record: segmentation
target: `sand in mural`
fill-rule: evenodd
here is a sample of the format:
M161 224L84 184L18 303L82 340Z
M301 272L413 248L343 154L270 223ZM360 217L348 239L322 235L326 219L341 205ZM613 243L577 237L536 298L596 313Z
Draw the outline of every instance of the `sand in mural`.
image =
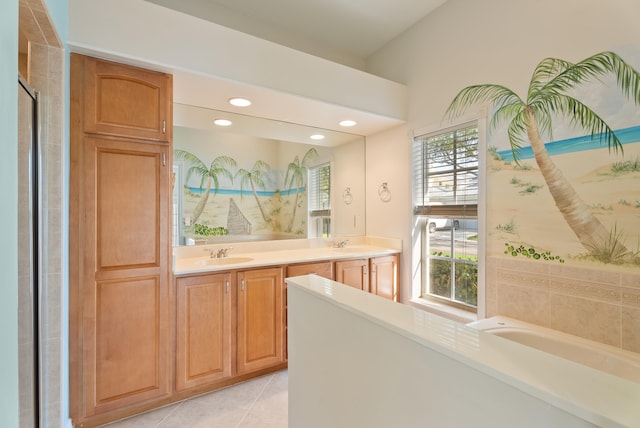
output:
M533 159L521 160L519 167L515 162L502 159L497 155L489 154L488 159L488 170L487 218L491 220L487 225L489 253L493 255L504 253L506 243L537 249L538 253L548 251L552 254L574 262L582 260L588 262L590 258L584 258L586 251L563 219L550 194L538 167ZM579 196L608 230L615 230L621 240L632 250L640 248L640 139L636 143L624 145L624 156L616 155L605 148L570 152L553 156L553 160L572 185Z
M497 84L483 84L468 86L458 93L447 110L449 118L459 116L473 104L490 103L493 108L490 119L490 130L501 130L490 138L487 171L487 226L489 255L503 254L551 261L613 265L640 266L640 99L640 72L616 53L610 51L598 53L575 63L555 58L544 58L533 71L526 96L522 97L507 87ZM572 133L571 138L547 143L559 131ZM578 132L587 133L587 137L574 137Z
M260 197L260 201L266 213L270 216L271 223L265 222L253 195L246 195L240 196L239 191L234 194L219 193L210 195L205 208L196 223L212 227L222 227L227 228L229 223L229 208L231 198L235 202L242 214L249 222L251 226L251 234L255 240L261 235L270 235L277 234L283 238L289 237L294 238L304 236L305 232L302 216L306 214L303 210L300 215L296 215L295 226L291 233L282 232L281 222L288 222L292 208L294 196L281 196L277 194L273 196ZM187 217L193 212L202 195L185 188L183 194L183 211ZM204 239L204 237L193 234L187 226L185 235L198 239ZM278 214L282 211L286 211L288 215L285 220L280 220L281 216ZM243 239L239 235L233 238ZM215 240L217 238L213 237L209 239Z
M279 177L280 171L273 170L269 164L262 160L255 161L252 168L248 169L239 167L235 159L227 155L215 156L213 160L205 162L196 155L188 151L180 149L174 150L174 156L186 163L186 181L192 181L191 185L185 184L181 195L183 235L191 240L212 242L229 240L260 239L284 239L306 237L306 186L307 164L319 155L315 148L305 148L306 152L303 156L295 155L292 161L288 163L287 169L281 184L286 190L269 190L264 190L274 177ZM199 186L192 186L199 181Z

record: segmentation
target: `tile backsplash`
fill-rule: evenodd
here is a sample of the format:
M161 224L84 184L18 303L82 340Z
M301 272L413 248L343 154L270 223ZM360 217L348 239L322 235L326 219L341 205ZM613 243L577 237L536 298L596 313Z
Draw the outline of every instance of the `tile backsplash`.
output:
M537 261L513 260L502 257L488 257L487 262L486 295L486 316L503 315L635 352L640 352L640 271L607 271L563 265L544 264Z

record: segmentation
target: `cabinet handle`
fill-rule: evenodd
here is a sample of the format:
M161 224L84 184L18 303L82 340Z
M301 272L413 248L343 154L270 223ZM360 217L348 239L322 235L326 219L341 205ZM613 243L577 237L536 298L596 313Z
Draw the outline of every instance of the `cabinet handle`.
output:
M162 166L166 166L166 155L163 151L162 156Z
M166 134L166 120L163 120L162 125L162 133L165 134Z
M244 291L245 289L245 281L243 278L241 281L241 291Z
M228 293L229 291L229 281L226 281L225 289L225 293Z

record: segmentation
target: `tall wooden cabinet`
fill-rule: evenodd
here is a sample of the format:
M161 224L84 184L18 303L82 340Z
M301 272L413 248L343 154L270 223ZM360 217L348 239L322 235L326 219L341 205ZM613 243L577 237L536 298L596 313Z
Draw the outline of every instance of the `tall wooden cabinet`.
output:
M70 399L72 420L78 426L93 425L110 412L167 397L171 392L172 369L171 358L170 206L171 184L171 97L172 77L168 75L73 54L71 58L70 238Z

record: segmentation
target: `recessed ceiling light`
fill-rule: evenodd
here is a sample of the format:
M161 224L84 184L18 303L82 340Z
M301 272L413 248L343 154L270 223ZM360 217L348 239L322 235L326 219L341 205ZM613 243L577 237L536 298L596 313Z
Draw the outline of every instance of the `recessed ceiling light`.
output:
M321 134L315 134L310 136L310 138L314 140L321 140L325 138L325 136Z
M231 98L230 100L229 98L229 103L235 106L240 107L246 107L251 105L251 101L247 99L243 98Z
M214 122L215 125L220 126L228 126L232 125L232 121L225 119L215 119Z
M339 125L345 127L350 127L356 125L356 122L352 120L344 120L339 123Z

